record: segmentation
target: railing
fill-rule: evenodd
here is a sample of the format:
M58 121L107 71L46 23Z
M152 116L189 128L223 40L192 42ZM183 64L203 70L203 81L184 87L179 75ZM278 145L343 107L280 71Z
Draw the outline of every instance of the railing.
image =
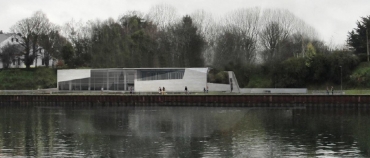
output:
M338 90L332 91L334 92L323 90L313 90L312 93L314 95L343 95L344 93L344 91Z
M234 83L233 83L237 89L237 92L240 93L240 86L239 88L238 82L235 75L233 71L229 71L229 75L233 80ZM230 75L231 73L231 77Z
M201 104L205 103L209 103L236 104L234 103L242 104L249 107L251 103L274 104L294 104L292 105L301 104L331 104L335 105L344 104L363 104L370 105L370 95L0 95L0 102L95 102L99 103L103 102L114 103L118 102L123 103L183 103L181 104L194 103Z

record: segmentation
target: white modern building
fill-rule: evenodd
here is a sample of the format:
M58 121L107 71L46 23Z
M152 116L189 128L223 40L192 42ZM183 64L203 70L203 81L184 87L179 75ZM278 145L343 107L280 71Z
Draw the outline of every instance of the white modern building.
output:
M166 92L184 92L186 86L189 92L196 92L203 91L206 86L207 88L207 78L208 68L111 68L107 69L74 69L58 70L57 74L58 90L81 90L85 91L94 90L101 91L99 90L122 91L130 91L131 87L136 92L158 92L160 86L161 88L165 87Z
M214 92L251 93L268 93L283 94L300 93L304 94L307 93L307 88L240 88L235 75L232 71L228 71L228 83L224 84L218 83L209 83L207 80L208 73L210 69L206 67L204 68L117 68L95 69L66 69L58 70L57 75L57 90L68 91L101 91L102 89L105 91L130 91L130 88L136 92L158 92L159 87L164 88L165 86L166 92L184 92L186 86L189 92L203 92L208 86L208 90Z

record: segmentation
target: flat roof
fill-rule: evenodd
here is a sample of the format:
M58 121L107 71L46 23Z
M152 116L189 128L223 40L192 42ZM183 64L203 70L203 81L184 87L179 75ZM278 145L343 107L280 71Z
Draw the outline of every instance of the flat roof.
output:
M84 69L59 69L62 70L108 70L106 69L115 70L159 70L174 69L208 69L208 67L196 67L192 68L194 67L189 68L173 67L169 68L99 68L93 69L95 68L86 69L88 68Z

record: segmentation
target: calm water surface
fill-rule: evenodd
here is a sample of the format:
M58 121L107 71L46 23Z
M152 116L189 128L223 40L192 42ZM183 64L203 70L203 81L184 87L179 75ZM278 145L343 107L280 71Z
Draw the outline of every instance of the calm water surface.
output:
M98 106L92 107L73 106L69 108L56 106L34 105L29 107L13 106L0 106L0 157L20 157L24 156L43 157L259 157L370 157L370 112L362 110L340 109L325 110L321 109L279 109L257 108L228 108L206 107L157 107L153 106L127 107L102 107Z

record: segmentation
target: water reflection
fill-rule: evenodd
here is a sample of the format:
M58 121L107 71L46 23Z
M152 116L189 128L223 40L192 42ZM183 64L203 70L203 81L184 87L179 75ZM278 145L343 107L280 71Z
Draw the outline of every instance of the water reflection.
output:
M370 142L370 111L350 109L335 109L331 110L317 109L279 109L257 108L227 108L205 107L175 107L133 106L125 107L75 106L61 107L50 105L39 105L35 106L0 106L0 156L31 156L40 157L44 156L61 157L79 156L84 157L100 156L105 157L321 157L369 157Z

